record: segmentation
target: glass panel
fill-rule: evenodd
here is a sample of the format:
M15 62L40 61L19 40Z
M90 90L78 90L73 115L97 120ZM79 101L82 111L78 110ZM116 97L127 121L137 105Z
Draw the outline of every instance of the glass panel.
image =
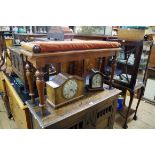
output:
M105 30L106 26L76 26L75 31L75 33L80 34L85 34L92 35L97 34L104 35L105 34Z

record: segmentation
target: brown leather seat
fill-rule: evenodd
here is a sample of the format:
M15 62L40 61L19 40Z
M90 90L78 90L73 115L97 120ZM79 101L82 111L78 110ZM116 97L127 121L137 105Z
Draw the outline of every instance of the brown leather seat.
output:
M39 41L37 42L25 43L21 43L21 44L23 48L32 52L39 53L44 53L60 51L66 51L81 50L98 49L112 48L116 48L120 47L120 43L116 42L100 41L53 41L43 42ZM33 48L30 48L31 47ZM34 48L35 47L37 48ZM36 49L38 50L35 50Z

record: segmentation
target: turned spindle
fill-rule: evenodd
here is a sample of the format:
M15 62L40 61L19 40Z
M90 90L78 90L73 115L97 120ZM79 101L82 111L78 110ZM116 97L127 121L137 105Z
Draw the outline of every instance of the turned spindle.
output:
M25 69L26 67L26 76L28 81L29 91L30 93L28 94L32 97L31 98L33 105L35 102L34 93L33 80L33 74L30 68L30 65L28 64L27 63Z
M41 111L43 115L44 113L45 100L44 97L44 89L45 85L44 78L44 73L42 71L38 70L37 70L35 74L36 78L36 84L38 92L39 98L39 102L40 100L39 106L41 107Z
M115 54L112 59L112 67L110 80L109 89L113 88L112 87L113 78L115 73L116 63L116 54Z

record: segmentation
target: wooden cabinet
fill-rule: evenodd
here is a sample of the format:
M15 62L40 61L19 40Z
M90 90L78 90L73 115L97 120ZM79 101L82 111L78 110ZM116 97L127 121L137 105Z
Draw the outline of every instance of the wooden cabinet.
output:
M3 78L5 82L6 93L8 98L8 100L10 107L11 113L17 126L17 128L31 128L29 113L29 111L26 105L24 105L24 103L21 99L12 85L7 77L3 72L2 75L3 73Z
M30 110L32 118L32 124L33 128L62 129L82 129L107 128L113 128L114 121L117 103L117 99L118 95L121 91L117 89L107 90L106 88L105 91L96 92L90 93L86 93L84 98L80 99L69 104L61 107L57 109L52 108L47 102L46 107L46 111L44 116L41 115L39 109L40 109L38 105L37 104L38 100L35 105L31 103L31 101L26 102L27 105Z

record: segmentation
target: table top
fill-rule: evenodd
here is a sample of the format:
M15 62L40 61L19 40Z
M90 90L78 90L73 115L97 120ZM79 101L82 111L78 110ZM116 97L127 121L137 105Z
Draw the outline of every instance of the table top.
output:
M32 101L27 101L26 104L28 107L31 113L37 120L41 128L45 128L50 125L54 124L58 122L68 118L77 114L88 109L94 108L94 106L97 106L103 103L103 101L105 101L109 99L117 96L121 91L115 88L110 90L107 88L110 88L106 85L103 87L106 87L104 91L93 92L89 93L91 92L85 94L84 97L76 101L74 101L70 103L56 109L55 109L50 105L47 102L45 107L46 109L46 115L42 117L40 112L40 108L38 105L38 100L36 101L36 105L34 105L30 102ZM107 102L106 104L108 104Z

